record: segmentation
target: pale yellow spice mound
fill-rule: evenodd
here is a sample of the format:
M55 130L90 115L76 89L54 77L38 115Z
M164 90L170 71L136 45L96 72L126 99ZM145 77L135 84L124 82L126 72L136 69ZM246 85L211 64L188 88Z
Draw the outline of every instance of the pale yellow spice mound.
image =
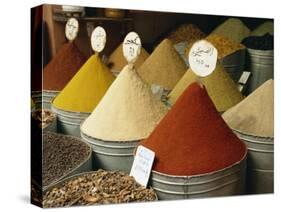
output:
M245 46L226 37L220 35L214 34L212 34L205 38L205 40L206 40L214 45L218 51L218 59L221 59L237 51L245 48ZM190 45L188 45L185 51L185 54L188 56L190 50L193 44L192 42Z
M190 43L203 38L206 36L196 25L190 24L181 24L177 29L173 31L169 34L168 39L171 40L173 44L176 44L182 42L186 42Z
M155 97L152 93L149 86L145 83L142 80L137 73L136 70L128 66L125 66L111 86L104 97L93 112L85 121L82 125L81 128L82 133L95 138L107 141L115 141L119 142L140 140L148 137L158 123L166 113L167 109L162 102Z
M266 22L260 25L250 33L250 36L262 36L266 34L267 33L271 34L272 36L274 33L274 26L273 22L269 21Z
M248 37L250 33L250 29L239 19L235 18L229 18L215 29L216 30L213 30L211 34L218 34L228 38L236 42L240 43L244 38Z
M127 62L123 54L123 44L120 44L111 54L109 58L108 64L112 72L119 72L123 69L126 64L127 66ZM149 54L142 46L140 54L134 64L137 70L149 56Z
M223 112L241 101L244 97L239 91L234 82L229 76L222 66L218 63L213 73L205 77L200 77L195 74L191 69L189 69L175 87L170 93L168 97L168 101L173 105L179 97L190 84L196 81L198 81L205 85L208 93L214 104L215 104L216 108L219 112Z
M248 134L257 136L266 137L274 137L274 82L272 79L267 81L246 98L238 104L228 110L223 114L223 118L232 129L235 129Z
M88 113L92 112L101 99L104 95L111 84L115 78L105 65L101 60L98 55L92 55L87 61L74 76L57 96L53 102L53 106L60 109L72 112L83 112Z
M158 85L168 90L172 90L176 84L184 74L187 68L186 64L174 47L170 40L164 39L156 48L139 69L137 70L142 79L151 85L153 84Z

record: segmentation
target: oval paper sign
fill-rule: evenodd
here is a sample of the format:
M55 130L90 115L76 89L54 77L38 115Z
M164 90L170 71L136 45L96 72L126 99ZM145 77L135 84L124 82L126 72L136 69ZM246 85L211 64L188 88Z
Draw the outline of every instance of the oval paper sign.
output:
M66 37L69 41L73 41L77 36L79 29L79 22L74 18L69 18L67 22L65 28L65 33Z
M141 42L140 38L138 34L134 32L129 32L131 33L128 33L124 40L123 45L123 52L124 56L128 62L129 63L134 63L139 55L141 50Z
M189 63L190 67L195 74L201 77L205 77L211 74L215 69L217 61L217 57L218 53L216 48L209 42L205 40L202 40L195 42L189 52Z
M94 51L99 53L100 52L104 49L106 42L106 34L105 29L100 26L96 27L93 31L91 35L91 44L92 48Z

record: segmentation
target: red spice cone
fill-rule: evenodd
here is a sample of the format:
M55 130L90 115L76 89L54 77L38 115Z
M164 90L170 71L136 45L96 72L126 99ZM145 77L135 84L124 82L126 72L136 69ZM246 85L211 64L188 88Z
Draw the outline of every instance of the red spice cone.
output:
M187 88L172 108L155 129L149 137L141 142L141 144L155 152L155 158L153 170L167 174L174 175L187 176L208 173L222 169L232 165L239 161L245 156L246 148L243 142L239 140L237 136L229 128L216 110L214 105L209 97L205 88L194 82Z
M64 44L60 50L45 68L43 72L43 88L44 90L48 90L61 91L65 86L72 78L83 64L86 62L86 57L84 56L73 42L68 43Z

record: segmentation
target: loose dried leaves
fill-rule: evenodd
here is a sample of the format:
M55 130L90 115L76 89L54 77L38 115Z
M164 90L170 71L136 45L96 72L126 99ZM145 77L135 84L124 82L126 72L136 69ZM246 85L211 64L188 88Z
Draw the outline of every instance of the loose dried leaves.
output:
M146 188L137 183L134 178L122 172L116 171L109 172L102 170L97 171L83 174L66 181L60 185L49 190L44 194L43 199L43 207L63 207L75 205L84 205L107 204L118 203L135 202L152 201L157 200L156 193L150 188Z

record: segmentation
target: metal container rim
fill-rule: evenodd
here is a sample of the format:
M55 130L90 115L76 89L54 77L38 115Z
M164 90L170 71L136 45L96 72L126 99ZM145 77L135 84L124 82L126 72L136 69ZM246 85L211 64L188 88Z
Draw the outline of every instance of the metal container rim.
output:
M135 148L137 144L142 140L140 139L141 140L125 141L109 141L96 138L95 138L84 133L81 129L81 128L82 123L80 126L80 133L82 138L83 138L89 143L97 146L110 148L119 149L131 148ZM110 144L103 144L96 142L93 141L93 139L97 141L100 141L106 143L108 142ZM133 145L128 145L128 144L132 144ZM113 145L110 145L111 144Z
M43 187L43 193L44 191L44 190L48 190L48 188L53 186L55 184L62 180L66 176L71 173L78 169L88 161L90 160L92 156L92 152L93 150L91 146L92 145L90 145L82 139L78 137L70 135L60 134L59 135L61 136L75 139L79 142L82 142L87 145L89 149L89 153L87 157L77 166L70 170L64 175L60 177L56 180L48 185L44 186ZM59 133L49 132L47 133L57 134ZM69 177L71 177L70 175Z
M248 151L246 147L246 149L245 152L242 158L238 161L224 168L214 171L203 174L189 175L173 175L167 174L153 170L152 169L152 173L153 173L157 174L161 176L161 175L165 177L175 178L179 178L188 179L198 177L204 177L213 175L223 171L225 171L229 169L233 168L233 167L243 163L246 160Z
M242 138L248 141L249 142L258 144L273 145L274 145L274 137L269 137L271 136L265 137L259 136L244 132L240 130L232 128L232 130L238 134L243 135L241 136L246 136L246 138L244 137ZM264 140L269 140L267 141L262 141ZM258 141L256 140L257 138L258 140Z

